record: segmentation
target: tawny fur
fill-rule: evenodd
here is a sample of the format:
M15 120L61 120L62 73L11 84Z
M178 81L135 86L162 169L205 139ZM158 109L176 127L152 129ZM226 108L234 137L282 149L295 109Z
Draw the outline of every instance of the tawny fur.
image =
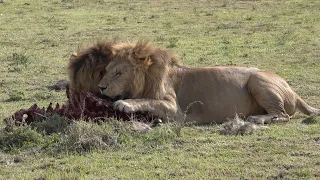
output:
M133 48L129 47L118 51L105 69L106 73L100 81L98 86L103 89L102 93L107 96L115 98L120 96L126 99L115 101L114 108L127 113L142 111L148 112L152 115L158 116L166 120L179 120L192 121L198 123L221 123L225 122L227 118L232 118L237 113L241 114L246 117L250 121L256 123L269 123L277 121L288 121L297 109L306 114L313 114L320 115L320 110L307 105L289 86L285 80L273 73L263 71L256 68L252 68L229 66L198 68L188 68L180 66L175 55L165 49L154 47L145 42L138 42Z

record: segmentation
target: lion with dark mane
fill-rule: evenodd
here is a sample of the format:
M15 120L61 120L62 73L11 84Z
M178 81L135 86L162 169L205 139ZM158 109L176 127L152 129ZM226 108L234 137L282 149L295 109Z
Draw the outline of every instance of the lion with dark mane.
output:
M288 121L297 110L309 115L312 114L320 115L320 110L307 105L289 86L285 80L273 73L263 71L256 68L252 68L229 66L223 66L199 68L189 68L180 66L175 55L169 52L165 49L158 48L150 45L146 42L140 41L134 47L130 47L119 50L105 68L105 73L98 85L102 94L112 98L118 99L114 104L115 109L129 113L133 113L138 111L147 112L152 115L160 117L165 120L178 119L200 123L223 123L228 118L234 117L235 113L242 114L249 121L257 123L268 123L278 121Z
M80 48L77 52L72 54L70 58L68 69L69 78L70 82L70 87L75 89L79 91L86 91L91 92L99 96L100 92L98 86L98 84L104 74L104 68L111 60L116 52L122 49L130 47L133 48L134 44L117 40L103 40L105 41L100 41L95 44L91 44L91 45Z

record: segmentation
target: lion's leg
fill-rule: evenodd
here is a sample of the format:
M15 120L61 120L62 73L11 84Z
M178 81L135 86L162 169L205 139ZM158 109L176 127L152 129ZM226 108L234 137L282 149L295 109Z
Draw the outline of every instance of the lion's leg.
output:
M267 115L263 115L249 116L247 119L247 121L252 122L256 124L269 124L273 122L286 122L290 120L290 116L287 114L265 114Z
M249 116L247 119L247 121L253 122L257 124L268 124L274 122L285 122L290 120L290 116L286 113L284 107L283 109L284 103L279 99L274 99L270 97L271 98L266 101L264 100L257 99L258 104L264 108L266 110L267 114L263 115L259 115ZM278 103L273 103L276 102Z
M285 104L284 100L285 96L284 94L289 95L290 91L284 93L285 89L282 83L274 83L279 80L278 76L269 75L268 77L263 76L266 74L261 75L259 74L257 75L252 75L249 80L248 85L249 91L253 97L257 102L260 106L266 110L267 114L263 115L259 115L249 116L246 120L259 124L288 121L290 120L290 116L288 114L285 109ZM287 109L294 109L293 103L287 103Z
M290 120L290 116L285 111L283 99L279 96L277 92L273 91L268 91L264 89L262 91L262 89L257 93L253 94L258 104L266 110L267 114L263 115L261 115L249 116L247 119L248 121L253 122L257 124L268 124L274 122L279 122L288 121Z
M113 107L117 110L122 111L126 113L145 112L147 112L152 115L159 117L164 119L162 120L167 120L171 118L174 119L178 111L176 103L171 101L165 100L161 100L141 99L127 99L125 100L119 100L114 103Z

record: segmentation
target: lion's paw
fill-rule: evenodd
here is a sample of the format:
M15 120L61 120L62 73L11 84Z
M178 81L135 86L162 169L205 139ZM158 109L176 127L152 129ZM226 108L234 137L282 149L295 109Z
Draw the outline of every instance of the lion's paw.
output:
M116 101L113 105L114 109L117 110L121 111L122 112L128 113L132 113L136 111L135 108L136 107L132 104L124 100L120 100Z

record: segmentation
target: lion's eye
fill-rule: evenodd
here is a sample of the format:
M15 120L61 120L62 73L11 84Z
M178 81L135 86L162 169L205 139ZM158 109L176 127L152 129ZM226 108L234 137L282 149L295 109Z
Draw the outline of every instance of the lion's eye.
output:
M121 72L116 72L116 74L115 72L113 76L116 77L120 76L121 74Z
M139 58L140 61L145 61L145 58Z
M105 71L100 71L99 74L100 79L102 79L105 73Z

